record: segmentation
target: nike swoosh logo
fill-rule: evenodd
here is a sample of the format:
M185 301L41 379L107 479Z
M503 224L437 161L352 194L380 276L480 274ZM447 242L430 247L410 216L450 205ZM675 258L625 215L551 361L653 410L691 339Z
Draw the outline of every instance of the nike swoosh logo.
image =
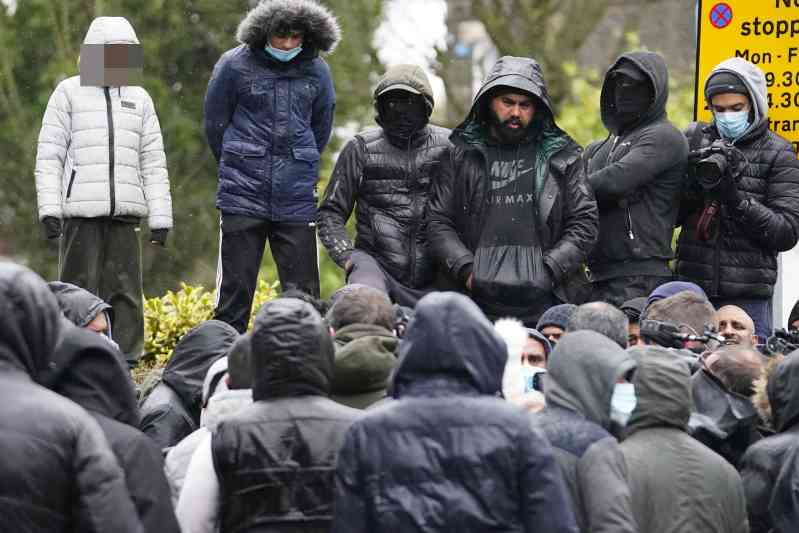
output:
M516 176L499 181L492 181L491 186L491 190L496 190L502 188L515 181L519 177L532 171L534 168L530 167L518 173Z

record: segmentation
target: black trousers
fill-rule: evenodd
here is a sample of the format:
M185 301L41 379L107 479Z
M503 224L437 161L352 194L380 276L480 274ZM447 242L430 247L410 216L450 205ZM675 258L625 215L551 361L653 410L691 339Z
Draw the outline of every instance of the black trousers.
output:
M229 323L241 333L245 332L248 324L259 271L267 239L276 264L282 290L298 289L318 298L320 293L316 230L315 223L290 223L276 222L244 216L223 214L221 220L220 251L217 272L217 302L214 318Z
M141 356L143 348L144 327L143 314L143 296L139 226L137 222L121 221L106 217L93 218L75 218L65 219L60 245L59 264L60 280L80 286L112 305L114 317L111 330L113 338L118 344L129 364L134 364Z
M347 275L347 283L365 285L386 293L392 302L407 307L414 308L417 302L428 293L437 289L433 286L420 289L415 289L401 284L385 271L373 257L365 252L357 249L352 252L350 258L352 265Z
M618 307L627 301L639 297L647 297L654 289L663 284L673 280L671 277L644 275L636 275L609 279L592 283L592 293L591 300L606 302Z

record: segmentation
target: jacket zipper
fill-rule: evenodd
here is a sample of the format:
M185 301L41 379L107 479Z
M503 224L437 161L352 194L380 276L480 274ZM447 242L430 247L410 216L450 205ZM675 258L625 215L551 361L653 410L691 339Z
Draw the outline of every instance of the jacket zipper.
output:
M66 196L66 198L70 198L73 185L76 175L76 170L73 168L71 172L70 180L69 181Z
M627 224L628 237L631 241L635 239L635 236L633 230L633 225L629 205L626 205L625 210L626 208Z
M109 179L110 207L109 216L113 218L115 211L115 175L114 171L115 167L115 154L114 127L112 111L112 106L109 87L104 87L105 96L107 108L107 117L109 133Z
M417 226L419 218L418 218L412 222L412 229L410 235L410 280L411 286L415 286L415 277L416 240ZM411 145L413 134L410 134L408 142L408 155L407 176L409 191L412 197L412 202L411 207L414 214L416 209L417 199L412 188L411 187L416 184L411 182L413 177L412 170L413 161L411 159Z

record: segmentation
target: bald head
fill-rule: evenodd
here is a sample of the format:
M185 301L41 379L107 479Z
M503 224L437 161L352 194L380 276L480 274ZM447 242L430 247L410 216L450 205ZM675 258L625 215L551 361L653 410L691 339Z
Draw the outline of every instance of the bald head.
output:
M751 348L757 345L757 338L755 335L755 326L753 321L749 315L741 308L733 305L728 305L720 308L716 313L716 320L719 326L719 331L725 338L725 345L738 345Z

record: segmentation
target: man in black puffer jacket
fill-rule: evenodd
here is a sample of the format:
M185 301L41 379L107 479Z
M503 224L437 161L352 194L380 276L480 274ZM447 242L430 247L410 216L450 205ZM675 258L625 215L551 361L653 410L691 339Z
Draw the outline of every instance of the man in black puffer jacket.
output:
M0 458L0 530L26 533L109 532L142 532L142 528L125 484L125 478L97 422L76 404L36 384L45 369L56 367L54 348L63 328L73 327L62 318L55 297L42 279L26 268L10 263L0 263Z
M338 159L319 211L319 236L333 260L347 271L347 282L368 285L387 293L394 302L411 307L432 287L436 277L435 264L429 249L424 217L432 184L440 172L442 158L448 155L450 130L427 124L434 105L433 93L426 75L420 67L412 65L399 65L388 69L373 91L379 128L373 128L360 133L346 145ZM356 202L357 237L354 245L349 239L345 226Z
M555 304L575 300L576 294L569 289L577 287L582 264L595 242L598 234L598 217L595 197L586 182L581 161L581 148L556 125L540 66L533 59L507 56L499 59L476 96L468 118L450 135L455 147L434 184L430 204L428 235L433 253L446 272L462 287L469 291L482 310L492 319L504 316L517 317L529 327L534 327L543 312Z
M714 306L735 305L743 309L754 320L756 333L764 341L772 332L771 300L777 276L777 254L792 249L799 238L799 163L791 143L769 130L767 91L764 74L758 67L740 58L732 58L721 63L712 71L705 84L705 97L714 115L713 124L695 123L686 132L692 154L684 187L678 224L682 225L677 252L677 273L679 278L695 282L703 288ZM714 159L726 161L726 171L719 173L718 167L694 152L710 145L719 152Z
M256 317L250 342L253 377L253 404L219 423L214 432L201 443L193 455L176 511L184 532L191 533L214 533L218 523L220 532L299 533L329 532L333 509L333 479L336 457L347 430L362 412L333 402L328 397L334 370L334 346L326 323L310 304L294 298L280 298L263 304Z
M56 366L54 370L45 374L48 387L84 408L98 423L125 474L125 482L146 533L179 533L180 529L171 504L169 487L163 469L163 460L161 451L155 443L138 429L139 415L135 390L124 360L101 336L79 328L68 328L57 347L55 357Z
M527 413L498 397L508 353L504 342L472 301L456 293L432 293L420 301L400 348L400 360L390 389L396 401L370 411L352 426L341 449L336 470L336 500L333 533L411 532L438 532L481 533L492 531L512 533L576 533L577 529L564 483L548 441L530 422Z
M587 178L596 196L599 207L600 223L599 241L588 258L592 279L592 300L607 302L617 306L632 298L648 296L656 287L670 280L672 275L667 262L672 259L671 244L685 160L688 150L686 139L668 120L666 110L668 95L668 71L662 56L649 52L633 52L622 55L607 72L601 95L601 113L603 122L611 134L603 141L594 143L587 148L584 156Z

